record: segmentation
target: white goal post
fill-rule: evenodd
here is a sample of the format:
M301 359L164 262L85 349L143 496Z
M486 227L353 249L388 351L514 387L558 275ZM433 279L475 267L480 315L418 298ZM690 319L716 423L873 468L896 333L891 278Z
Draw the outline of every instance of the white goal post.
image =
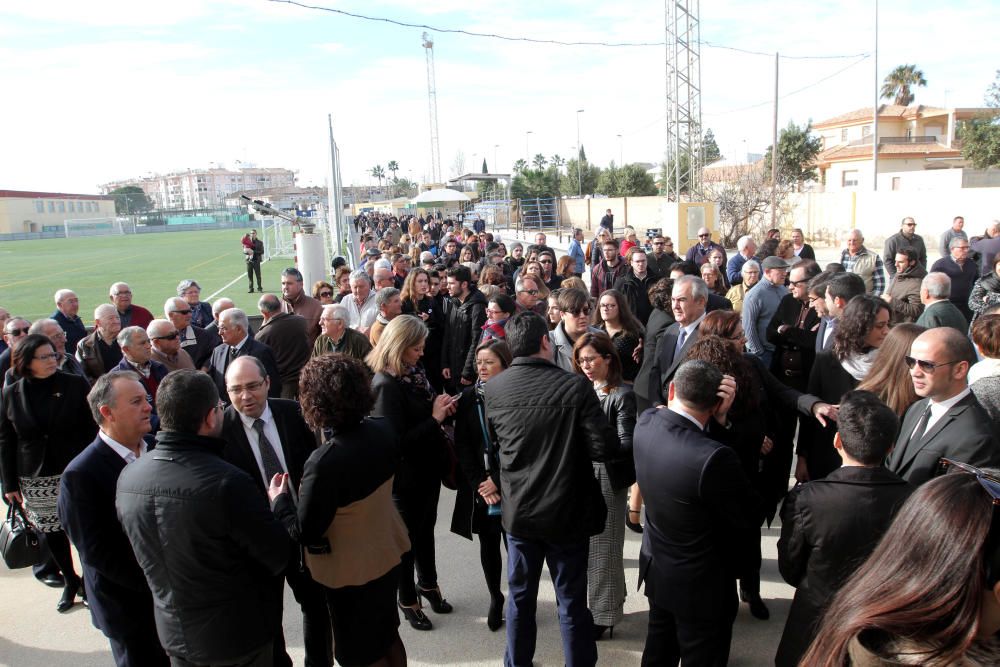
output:
M66 238L107 235L122 235L128 233L134 233L134 227L131 220L111 217L103 218L73 219L64 220L64 233Z

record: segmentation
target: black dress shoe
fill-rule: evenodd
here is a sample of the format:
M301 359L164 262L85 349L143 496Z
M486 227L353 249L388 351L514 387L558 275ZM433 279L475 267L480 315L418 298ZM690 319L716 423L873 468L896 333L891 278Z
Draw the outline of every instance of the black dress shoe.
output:
M65 580L63 576L59 574L50 574L38 578L39 581L47 586L55 588L65 588Z
M594 624L593 629L593 636L595 641L599 641L604 636L605 632L609 632L609 639L613 639L613 626L606 626Z
M491 631L495 631L499 629L503 623L503 610L505 599L503 595L492 598L487 618L487 626Z
M70 610L75 605L75 598L81 583L79 578L68 582L64 588L63 593L56 607L59 613L64 613Z
M634 532L639 533L639 534L643 533L643 529L642 525L638 522L633 523L630 519L630 516L633 515L637 516L637 518L641 516L641 510L628 510L627 508L625 523L628 528Z
M434 612L440 614L447 614L453 612L453 607L443 598L439 588L428 590L418 587L418 594L426 599L430 604Z
M397 604L406 619L415 630L426 631L432 630L433 626L431 622L419 607L416 608L404 606L401 604Z
M758 592L751 592L741 587L739 593L741 602L747 602L752 616L760 620L768 620L770 616L769 611Z

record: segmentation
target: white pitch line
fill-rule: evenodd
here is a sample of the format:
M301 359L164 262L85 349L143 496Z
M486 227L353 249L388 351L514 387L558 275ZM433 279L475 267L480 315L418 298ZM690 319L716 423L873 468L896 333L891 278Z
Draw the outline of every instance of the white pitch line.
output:
M215 292L208 296L204 298L204 301L209 301L233 285L240 280L246 277L246 273L241 273L235 278L227 284ZM264 263L270 260L264 260L263 264Z

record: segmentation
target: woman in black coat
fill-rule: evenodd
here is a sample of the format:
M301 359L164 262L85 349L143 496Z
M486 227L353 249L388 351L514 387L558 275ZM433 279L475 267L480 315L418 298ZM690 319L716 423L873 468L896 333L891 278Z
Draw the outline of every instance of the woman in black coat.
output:
M445 319L444 312L437 300L430 296L431 280L429 272L422 268L413 268L408 273L401 291L402 313L413 315L420 318L428 329L428 334L422 363L433 386L440 387L441 373L441 347Z
M65 580L64 591L56 607L59 612L68 611L73 605L82 581L74 570L69 542L57 516L57 500L61 474L72 459L94 440L97 430L87 400L88 384L82 377L58 371L58 355L50 340L43 335L32 334L22 340L12 354L12 370L20 379L3 389L0 416L0 473L7 502L23 503L29 519L42 533L51 553Z
M594 473L600 485L607 509L607 516L603 532L590 538L588 568L588 605L593 616L595 639L599 639L609 628L613 638L613 627L623 619L623 610L626 594L623 555L628 487L636 481L635 466L632 453L633 434L636 422L635 394L622 378L622 365L613 342L604 332L592 333L587 332L579 338L573 348L573 369L592 382L608 422L617 431L619 446L616 456L603 463L593 463Z
M460 466L451 528L452 532L471 540L473 532L479 536L480 558L491 601L487 617L487 626L494 632L502 623L504 597L501 591L502 562L501 539L503 533L500 514L499 463L496 449L485 431L485 410L483 398L483 387L486 381L507 369L513 359L505 341L499 339L488 339L479 345L476 351L477 383L462 392L455 415L455 447Z
M442 461L446 445L441 423L455 412L455 400L445 394L435 396L421 363L428 329L415 315L399 315L387 325L378 343L366 360L374 375L372 386L375 402L370 415L388 418L401 440L402 460L393 485L393 497L409 533L412 550L404 554L399 570L398 594L400 607L411 626L419 630L430 630L433 626L422 610L418 595L426 598L436 613L451 613L452 607L442 596L437 580L434 535L443 466ZM419 582L414 586L414 568Z

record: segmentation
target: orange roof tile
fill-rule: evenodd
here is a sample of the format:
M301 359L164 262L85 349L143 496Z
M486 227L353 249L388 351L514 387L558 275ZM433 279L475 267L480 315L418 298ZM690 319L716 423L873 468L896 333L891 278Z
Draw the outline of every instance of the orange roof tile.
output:
M879 110L879 119L910 119L918 117L927 117L947 114L951 110L921 105L906 106L896 105L880 105ZM813 124L813 129L821 129L849 125L854 125L868 122L872 119L873 107L865 107Z
M879 158L897 159L931 157L961 157L961 149L951 148L939 143L923 143L919 144L905 143L879 144ZM816 164L827 164L831 162L855 160L872 157L872 145L861 145L859 146L838 146L820 152L816 159Z

